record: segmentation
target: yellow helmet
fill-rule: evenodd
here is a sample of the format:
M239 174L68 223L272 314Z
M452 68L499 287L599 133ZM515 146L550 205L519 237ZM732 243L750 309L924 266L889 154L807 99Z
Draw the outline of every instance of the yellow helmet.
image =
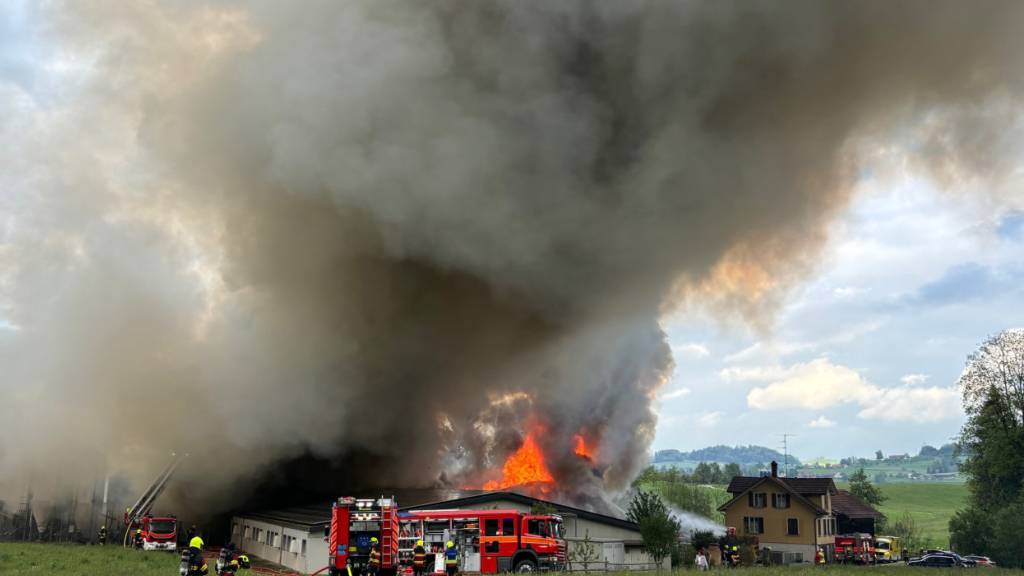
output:
M450 540L446 542L446 548L450 548L454 547L454 543Z
M375 537L371 537L370 542L372 543L370 544L375 544L379 543L379 540Z
M135 531L138 533L141 533L142 532L141 528L139 528Z
M194 536L190 541L189 546L193 548L202 549L204 542L199 536Z
M416 545L418 546L422 546L424 545L424 541L421 539L422 540L417 540Z

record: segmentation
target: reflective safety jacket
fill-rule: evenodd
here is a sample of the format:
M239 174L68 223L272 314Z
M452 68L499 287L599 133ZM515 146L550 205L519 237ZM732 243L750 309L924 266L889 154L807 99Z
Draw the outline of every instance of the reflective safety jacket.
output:
M369 555L369 562L371 566L380 566L380 553L375 545L374 547L371 547Z
M416 567L424 567L426 560L426 553L424 547L418 545L414 548L413 565Z
M182 552L179 570L180 576L206 576L208 573L208 567L205 559L199 549L190 547Z
M457 548L453 546L454 547L447 548L445 552L445 564L449 566L456 565L458 564L458 553Z

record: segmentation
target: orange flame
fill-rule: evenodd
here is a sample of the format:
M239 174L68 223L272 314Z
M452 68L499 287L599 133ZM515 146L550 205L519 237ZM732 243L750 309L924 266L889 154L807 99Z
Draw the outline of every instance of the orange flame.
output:
M575 454L584 458L591 459L592 461L592 455L587 448L585 440L583 436L578 433L575 437Z
M534 440L532 434L528 434L520 448L507 459L503 467L503 478L499 481L489 481L482 487L486 490L495 490L534 483L548 483L553 482L553 478L545 463L543 455Z

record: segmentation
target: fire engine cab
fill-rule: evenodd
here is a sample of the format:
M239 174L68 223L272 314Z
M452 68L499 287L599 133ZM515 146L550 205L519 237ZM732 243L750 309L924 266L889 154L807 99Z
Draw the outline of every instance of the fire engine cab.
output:
M175 516L153 516L148 514L143 517L141 522L142 536L142 544L143 550L162 550L175 551L177 546L177 520Z
M394 499L358 499L343 496L333 506L328 540L330 574L339 575L351 570L353 574L365 572L368 562L371 538L378 538L381 552L381 572L388 574L410 571L414 547L418 540L423 540L428 559L427 570L431 572L444 572L443 555L446 542L452 541L458 549L460 571L487 574L513 571L562 570L566 561L566 549L561 516L549 514L533 515L514 510L437 510L400 512Z

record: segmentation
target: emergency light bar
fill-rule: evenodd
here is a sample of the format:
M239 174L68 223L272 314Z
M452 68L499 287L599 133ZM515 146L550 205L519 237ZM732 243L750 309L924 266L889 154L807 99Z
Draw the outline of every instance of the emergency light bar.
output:
M364 521L379 520L381 516L379 512L373 512L363 513L357 512L352 514L353 519L357 521Z

